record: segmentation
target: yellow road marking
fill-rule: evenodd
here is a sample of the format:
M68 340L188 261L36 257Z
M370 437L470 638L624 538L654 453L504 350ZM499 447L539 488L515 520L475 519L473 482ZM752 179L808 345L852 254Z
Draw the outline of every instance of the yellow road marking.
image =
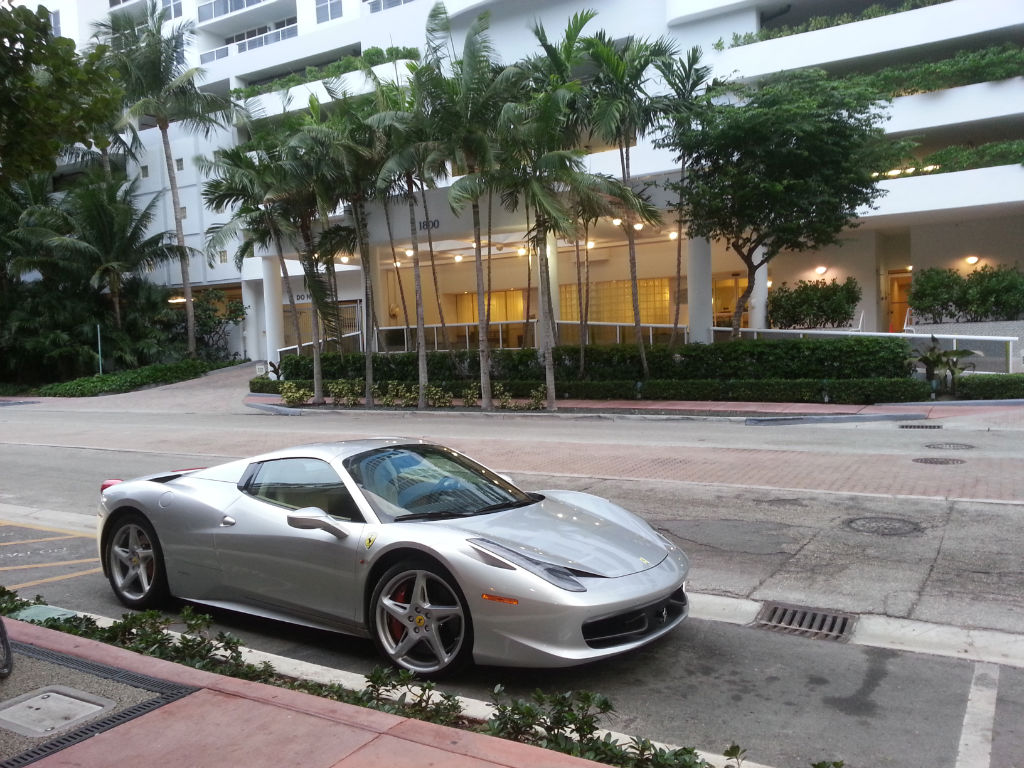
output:
M13 590L18 590L46 583L69 579L81 576L97 574L102 572L102 568L95 568L64 575L41 579L11 586L7 588Z
M7 542L0 542L0 546L12 546L22 544L39 543L53 541L64 540L72 538L76 538L76 536L70 535L65 535L63 536L57 536L41 538Z
M0 567L0 571L5 572L25 569L42 568L57 567L55 566L78 564L97 562L97 557L90 558L46 563L11 566Z
M56 533L65 534L71 537L80 538L94 539L95 536L75 531L71 531L64 529L53 527L38 525L27 524L22 522L15 522L4 520L0 520L0 526L7 526L24 528L34 530Z

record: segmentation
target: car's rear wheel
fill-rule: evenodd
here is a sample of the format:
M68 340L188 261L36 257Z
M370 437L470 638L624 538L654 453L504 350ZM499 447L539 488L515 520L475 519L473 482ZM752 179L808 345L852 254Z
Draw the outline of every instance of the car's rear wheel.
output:
M107 540L105 556L110 584L119 600L128 607L138 609L154 607L165 601L168 596L167 582L162 551L157 537L150 523L141 515L131 512L117 519Z
M371 629L376 645L395 665L429 677L450 673L464 665L472 654L472 622L466 602L454 578L438 564L418 561L405 561L390 568L377 583L371 599Z

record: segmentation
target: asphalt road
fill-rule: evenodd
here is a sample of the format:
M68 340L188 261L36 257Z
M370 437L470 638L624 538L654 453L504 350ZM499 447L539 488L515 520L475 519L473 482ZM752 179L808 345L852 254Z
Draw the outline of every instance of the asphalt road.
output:
M616 499L680 542L692 557L692 590L742 600L778 600L834 610L1002 631L1008 640L1024 633L1020 500L904 493L815 489L815 470L824 459L856 465L881 455L894 468L929 452L933 438L888 424L750 428L737 421L675 421L533 418L505 419L350 415L294 419L242 412L235 414L86 413L11 406L0 410L0 518L15 524L0 526L0 580L58 605L115 617L123 611L96 570L95 549L88 532L101 479L209 463L286 444L369 433L425 434L463 448L532 489L558 486L584 489ZM666 742L720 751L733 741L747 748L750 761L780 767L843 759L848 766L1020 766L1024 748L1024 670L1011 664L793 637L723 622L692 619L671 636L639 652L583 668L550 672L477 668L450 682L452 689L486 700L497 682L514 694L584 688L608 694L618 710L606 727ZM217 612L216 621L256 649L364 673L379 662L365 641ZM969 445L971 471L1020 457L1021 432L956 424L955 442ZM715 479L739 456L750 469L727 483L675 478L686 471L663 461L697 451ZM863 521L882 518L907 524L902 536L865 531ZM572 472L598 455L618 458L619 472ZM795 484L792 458L801 456L804 480ZM948 428L941 442L954 442Z

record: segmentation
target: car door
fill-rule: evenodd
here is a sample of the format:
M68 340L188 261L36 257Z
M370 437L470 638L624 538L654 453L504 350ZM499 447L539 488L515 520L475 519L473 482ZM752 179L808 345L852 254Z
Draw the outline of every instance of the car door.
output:
M307 621L337 625L357 621L353 607L359 604L355 577L363 526L362 516L340 477L327 462L313 458L282 458L252 465L239 484L240 498L226 511L224 521L214 536L221 569L225 598L285 613ZM288 524L288 513L314 506L329 514L334 533L318 529L299 529Z

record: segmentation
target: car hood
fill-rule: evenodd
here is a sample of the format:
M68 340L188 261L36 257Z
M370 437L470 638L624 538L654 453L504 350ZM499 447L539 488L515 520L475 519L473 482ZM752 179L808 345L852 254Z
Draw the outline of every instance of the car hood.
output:
M668 554L669 548L646 523L604 500L582 494L566 494L579 500L556 499L550 496L531 506L460 520L455 526L468 535L488 539L527 556L575 571L602 577L613 578L645 570L659 564Z

